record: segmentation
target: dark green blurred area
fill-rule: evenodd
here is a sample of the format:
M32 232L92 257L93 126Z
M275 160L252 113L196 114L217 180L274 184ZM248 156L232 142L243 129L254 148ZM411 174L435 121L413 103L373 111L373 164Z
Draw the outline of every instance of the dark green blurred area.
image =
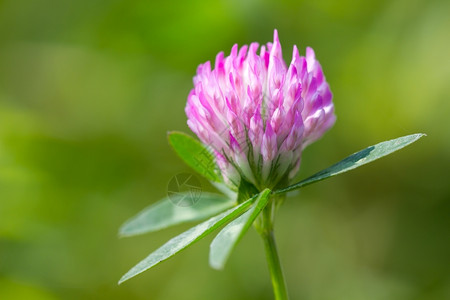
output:
M306 188L288 200L278 213L277 230L280 251L292 299L393 300L450 299L450 84L450 2L445 0L345 1L165 1L78 0L74 1L2 0L0 4L0 299L273 299L261 242L253 231L248 234L233 254L225 270L220 272L209 269L207 259L210 237L155 268L120 286L115 283L132 266L171 237L187 229L188 225L130 239L117 239L117 229L126 219L167 194L167 183L177 173L189 171L168 147L165 133L173 129L187 131L184 105L198 64L214 58L217 52L230 50L232 45L271 41L274 27L278 29L286 60L290 59L292 45L313 47L332 88L338 121L331 131L304 152L300 177L305 177L371 144L416 132L426 132L428 136L400 152L357 170ZM205 182L204 189L213 189Z

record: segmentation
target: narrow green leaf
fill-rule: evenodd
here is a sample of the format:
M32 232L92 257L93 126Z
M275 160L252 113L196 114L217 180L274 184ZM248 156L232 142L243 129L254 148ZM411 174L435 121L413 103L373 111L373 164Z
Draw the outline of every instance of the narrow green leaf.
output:
M251 198L237 206L224 212L217 216L213 217L206 221L196 226L173 238L148 256L131 269L119 280L119 284L141 273L167 259L189 246L201 239L216 229L237 217L248 209L254 201L256 197Z
M270 189L266 189L259 194L258 198L250 209L224 227L214 239L210 246L210 251L209 260L210 266L216 269L223 269L224 266L233 249L244 235L267 204L270 198Z
M119 231L119 235L125 237L142 234L159 230L185 222L201 220L216 215L221 212L234 206L236 202L226 197L221 195L202 192L200 195L195 195L196 198L191 201L194 205L185 207L176 205L178 197L181 200L187 197L195 197L189 193L167 197L148 207L122 225Z
M297 183L282 189L273 192L273 194L277 194L284 193L301 188L302 187L351 170L390 154L416 141L426 134L413 134L410 135L387 141L374 145L351 155L343 160Z
M170 144L181 159L194 170L209 180L216 182L222 182L221 178L218 174L218 170L215 161L214 157L210 150L194 138L184 133L175 131L168 134L168 139Z

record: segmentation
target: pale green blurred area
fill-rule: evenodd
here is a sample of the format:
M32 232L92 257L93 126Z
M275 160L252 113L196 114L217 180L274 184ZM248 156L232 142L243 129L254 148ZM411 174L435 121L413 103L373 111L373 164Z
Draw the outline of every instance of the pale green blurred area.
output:
M84 0L74 1L2 0L0 4L0 299L273 299L261 242L253 231L248 234L233 254L224 271L218 272L208 268L209 237L173 258L120 286L115 283L132 266L167 240L190 226L180 226L140 237L119 240L117 230L121 223L151 203L165 196L169 179L178 173L188 170L169 148L166 137L167 130L187 131L184 105L198 64L214 58L217 52L230 50L232 45L271 41L274 27L278 29L286 60L290 59L292 44L313 47L332 88L338 121L325 137L304 152L299 178L305 177L371 144L411 133L425 132L428 136L400 152L357 170L309 187L288 199L279 212L276 225L279 247L292 299L349 300L419 300L450 299L450 3L444 0L346 1L157 1ZM213 189L205 182L204 189Z

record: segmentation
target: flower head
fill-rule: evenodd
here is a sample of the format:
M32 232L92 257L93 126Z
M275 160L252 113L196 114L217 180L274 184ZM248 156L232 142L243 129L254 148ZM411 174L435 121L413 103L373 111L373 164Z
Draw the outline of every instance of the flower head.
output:
M218 53L213 70L209 61L199 66L194 81L194 88L190 92L185 110L188 118L188 125L204 144L212 149L224 180L231 185L238 186L242 178L261 189L267 187L272 188L281 182L285 182L290 179L298 172L302 150L308 145L321 137L335 122L334 108L332 100L332 95L319 63L315 58L314 51L308 46L305 57L299 55L297 47L294 45L292 60L288 67L284 62L277 31L275 29L273 42L262 46L257 54L259 45L254 43L240 47L234 45L229 56L225 57L223 52Z

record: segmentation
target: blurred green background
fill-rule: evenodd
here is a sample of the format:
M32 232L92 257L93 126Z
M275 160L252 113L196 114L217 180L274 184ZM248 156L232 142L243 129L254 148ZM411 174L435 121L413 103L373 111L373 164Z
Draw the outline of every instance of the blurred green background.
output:
M208 265L209 237L168 261L120 286L115 282L132 266L171 237L190 227L186 225L139 237L119 240L116 229L127 219L143 208L166 195L168 181L177 173L189 171L169 148L166 138L167 130L187 131L184 106L198 64L215 58L217 52L230 50L232 45L271 41L274 27L278 29L287 61L293 45L314 47L332 89L338 120L331 132L304 152L300 177L306 177L358 150L381 141L417 132L424 132L429 135L410 147L371 165L306 188L286 202L278 214L276 231L289 289L292 299L393 300L450 299L450 83L450 2L445 0L295 1L206 1L80 0L76 1L26 0L1 0L0 5L0 299L273 299L261 241L252 230L237 248L224 271L213 271ZM213 189L204 182L204 189Z

